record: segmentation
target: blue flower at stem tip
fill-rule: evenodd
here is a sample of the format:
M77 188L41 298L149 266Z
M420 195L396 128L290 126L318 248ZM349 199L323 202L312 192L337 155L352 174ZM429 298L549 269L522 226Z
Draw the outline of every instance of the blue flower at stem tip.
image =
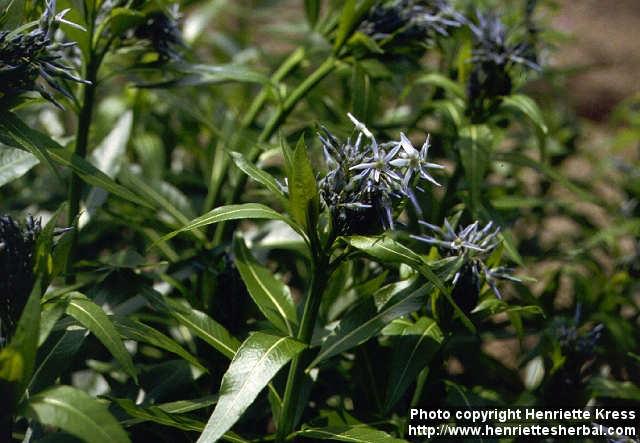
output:
M433 231L435 235L410 235L410 237L421 242L437 247L441 254L446 257L460 257L464 260L461 268L453 277L452 282L454 288L464 273L473 274L476 279L483 278L492 290L497 298L503 298L496 284L496 279L508 280L516 282L522 281L512 275L512 269L502 266L490 268L485 264L485 260L502 241L497 237L501 231L499 227L492 228L495 224L491 221L481 228L478 220L464 228L460 227L456 233L455 225L445 218L443 227L439 227L422 220L418 223Z
M420 214L420 209L415 194L414 178L417 176L439 186L438 182L427 172L429 168L442 169L442 166L427 161L429 146L429 137L420 151L416 149L402 132L400 140L382 143L378 143L371 131L352 114L347 114L358 133L354 144L348 139L346 143L342 143L325 128L321 128L324 133L319 135L328 169L327 174L318 182L322 198L332 215L334 225L340 235L378 233L387 229L395 229L394 212L397 203L405 199L409 200ZM375 219L379 223L370 223Z

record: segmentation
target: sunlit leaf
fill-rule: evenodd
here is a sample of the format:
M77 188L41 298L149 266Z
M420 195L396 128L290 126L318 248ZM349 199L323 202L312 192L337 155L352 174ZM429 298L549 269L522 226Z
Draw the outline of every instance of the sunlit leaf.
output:
M297 329L297 317L296 312L289 288L272 274L268 269L256 261L240 236L236 236L233 241L236 267L237 267L250 295L260 310L271 323L283 332L292 336Z
M106 404L99 401L82 391L68 386L56 386L29 398L22 406L22 413L44 425L59 428L83 440L98 443L124 443L130 441L127 435L118 422L109 412Z
M262 390L283 366L304 349L304 345L291 338L274 336L259 332L256 332L249 336L238 350L229 368L223 377L219 393L219 399L215 409L198 441L200 443L211 443L217 441L233 426Z

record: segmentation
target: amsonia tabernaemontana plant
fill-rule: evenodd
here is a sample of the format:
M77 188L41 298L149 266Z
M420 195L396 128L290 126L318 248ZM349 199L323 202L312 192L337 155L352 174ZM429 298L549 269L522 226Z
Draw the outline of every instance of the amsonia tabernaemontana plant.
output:
M549 27L552 1L390 0L169 1L149 0L0 0L0 429L0 441L170 442L419 441L408 434L411 408L636 407L640 399L638 273L640 185L637 164L602 154L597 163L577 147L581 132L578 119L559 91L568 73L547 64L560 39ZM611 142L620 144L639 134L637 98L630 98L616 112L626 129ZM577 159L599 164L588 181L567 174L563 165ZM619 199L601 197L603 185L620 176L612 185ZM558 218L575 229L565 236L554 231Z

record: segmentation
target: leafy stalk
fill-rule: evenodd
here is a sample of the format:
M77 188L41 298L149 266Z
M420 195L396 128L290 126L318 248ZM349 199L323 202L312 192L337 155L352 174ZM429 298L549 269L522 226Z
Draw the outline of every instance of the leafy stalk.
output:
M284 442L289 434L295 429L297 412L299 406L300 392L303 382L305 363L309 357L309 349L293 358L289 371L284 395L282 410L278 422L276 442ZM322 251L312 262L312 280L305 303L302 320L296 338L307 345L310 343L326 283L329 276L328 255Z
M254 163L258 158L261 152L260 147L262 143L267 142L280 127L285 120L299 102L321 81L337 67L338 58L330 57L308 77L293 91L278 110L271 118L266 125L258 138L258 143L252 148L247 157L250 162ZM244 190L248 177L244 174L239 177L231 195L225 204L231 204L238 202ZM214 238L214 244L219 244L226 236L229 232L229 226L225 223L220 223L217 227Z
M95 102L97 75L99 65L98 60L91 55L86 70L86 79L91 83L84 86L84 95L82 105L80 111L76 136L75 154L84 159L87 154L89 132L92 119ZM74 173L71 178L68 193L68 224L76 224L76 228L71 234L71 246L66 267L66 282L70 284L75 282L75 277L72 273L72 268L78 241L77 222L82 191L82 181L78 174Z

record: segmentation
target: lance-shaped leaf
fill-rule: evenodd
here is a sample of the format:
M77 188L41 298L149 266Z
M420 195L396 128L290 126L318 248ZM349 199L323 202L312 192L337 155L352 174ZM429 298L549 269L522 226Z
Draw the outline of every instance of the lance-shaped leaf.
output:
M307 154L307 147L302 136L292 152L285 141L282 145L287 173L289 198L289 211L292 217L295 221L309 230L314 228L319 212L319 198L316 180L314 172Z
M296 231L300 232L300 228L287 217L262 204L254 203L222 206L214 209L190 222L185 226L162 237L158 242L166 241L181 233L189 231L213 224L229 220L250 219L262 219L281 220L293 227Z
M0 115L0 131L2 142L27 151L42 160L52 160L71 169L84 181L89 184L103 189L126 200L145 207L149 206L146 202L128 189L118 184L86 160L66 149L46 135L30 128L12 113L3 111Z
M219 392L219 399L215 409L198 441L200 443L212 443L218 440L233 426L262 390L282 367L305 348L303 344L291 338L275 336L259 332L256 332L249 336L238 350L222 380Z
M432 269L430 265L417 254L410 249L388 237L372 237L355 236L345 238L345 241L353 247L384 263L406 264L413 268L440 290L456 312L467 329L475 334L476 329L471 321L457 305L451 297L450 290L445 287L443 281Z
M268 77L256 72L245 66L232 64L226 65L217 65L193 64L185 62L174 62L163 65L163 72L172 73L175 77L164 80L144 82L140 81L135 84L140 88L162 88L205 85L228 83L256 83L265 84L269 82ZM143 74L150 69L145 68L132 69L129 71Z
M73 357L77 354L89 333L89 331L82 329L67 329L59 336L52 336L39 348L34 372L28 387L30 394L37 393L51 386L60 375L66 371L73 362Z
M114 325L123 338L149 344L177 355L203 371L207 373L207 369L199 362L197 358L188 352L175 341L156 329L141 322L124 317L114 319Z
M23 150L0 146L0 187L22 176L39 163L39 160L32 154Z
M406 440L395 438L385 432L376 429L365 425L318 428L305 428L294 435L301 437L319 440L328 440L358 443L406 443Z
M443 334L435 321L422 316L416 323L410 323L398 334L392 337L392 344L391 371L387 388L385 408L388 413L422 370L429 362L443 341Z
M235 264L252 298L260 310L273 325L286 334L293 336L297 328L297 316L293 300L288 286L274 276L269 269L258 263L246 246L242 237L236 236L233 241L233 248L235 256Z
M131 399L113 399L118 406L123 409L126 414L134 419L124 422L128 425L149 421L166 426L188 431L192 431L201 432L204 428L204 423L189 417L179 415L175 415L167 412L158 406L153 405L145 406L136 405Z
M434 273L426 262L417 254L407 247L399 243L388 237L375 237L354 236L350 237L346 237L345 240L348 244L383 263L396 264L406 264L417 271L435 285L439 289L444 292L447 291L442 280Z
M181 302L165 297L153 289L145 287L142 291L142 296L147 299L151 307L158 309L172 316L177 322L186 327L193 333L212 346L228 358L232 359L241 343L234 337L220 324L203 312L194 309L185 302Z
M112 179L116 176L122 165L125 159L126 147L128 143L133 125L133 111L126 111L117 121L110 132L92 152L89 160L93 165ZM79 225L81 227L85 226L107 199L108 195L104 189L100 188L92 188L89 193L86 199L85 207L80 216Z
M433 284L427 283L422 285L414 284L407 287L398 286L398 290L380 310L376 310L375 295L366 299L356 306L341 320L333 331L326 339L322 345L318 355L307 368L311 368L325 360L360 344L374 336L383 328L392 321L397 318L417 310L424 305L426 294L433 290ZM386 291L385 286L379 291Z
M275 178L267 172L259 168L251 162L246 159L240 152L231 152L230 154L237 167L254 180L266 187L270 192L280 200L284 202L287 201L286 196L279 185Z
M67 314L73 317L82 325L89 330L100 340L127 373L137 380L137 374L131 357L124 345L123 341L111 320L102 309L102 308L82 294L77 292L72 292L68 297Z
M336 55L351 35L352 35L354 30L363 17L375 2L375 0L365 0L359 3L357 0L348 0L344 2L343 10L340 15L333 51Z
M416 80L416 84L427 84L435 87L440 88L458 98L464 99L466 95L464 88L460 86L460 84L441 74L437 73L430 73L424 75L420 77Z
M305 0L304 2L306 18L312 29L316 24L319 17L321 5L321 0Z
M40 299L42 291L41 279L35 285L23 310L15 332L9 344L0 351L0 390L5 397L2 401L5 407L11 411L26 387L34 369L39 335L40 309Z
M109 412L106 404L99 401L82 391L68 386L58 386L42 392L28 399L22 406L22 414L44 425L59 428L85 441L89 441L93 443L124 443L130 441L127 435L118 422Z
M500 107L505 110L514 110L520 112L530 119L538 131L545 135L548 133L548 128L545 123L544 118L540 109L533 99L527 96L520 94L516 94L504 97L503 96Z
M490 150L492 142L492 135L490 129L484 125L471 125L460 129L460 138L457 143L457 149L459 150L466 179L469 191L469 205L472 216L477 217L481 204L481 199L484 186L486 172L489 166L490 154Z
M197 336L204 340L228 358L232 358L235 354L240 344L240 342L234 337L220 324L203 312L171 301L170 305L173 309L172 315L180 323L185 326Z

